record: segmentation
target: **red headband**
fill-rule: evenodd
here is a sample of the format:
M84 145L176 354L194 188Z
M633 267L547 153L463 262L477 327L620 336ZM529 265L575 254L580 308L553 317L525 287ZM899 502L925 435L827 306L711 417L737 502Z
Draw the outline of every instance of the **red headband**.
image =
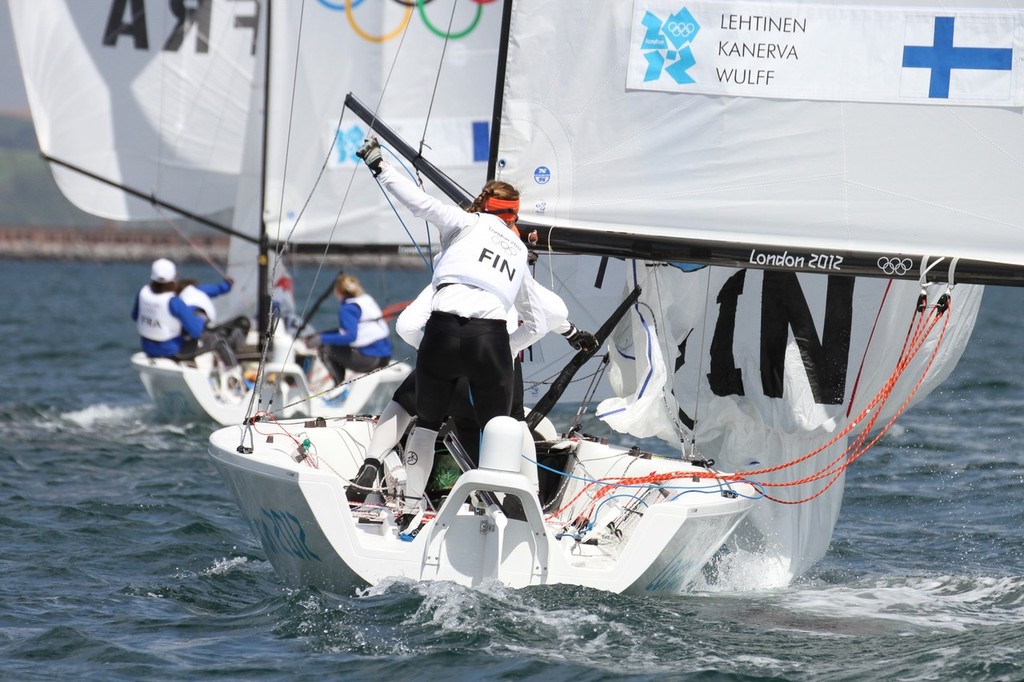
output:
M519 199L510 200L506 200L493 197L488 197L485 201L484 210L489 213L500 215L507 221L514 221L518 216L520 204ZM504 218L505 215L510 215L510 218Z

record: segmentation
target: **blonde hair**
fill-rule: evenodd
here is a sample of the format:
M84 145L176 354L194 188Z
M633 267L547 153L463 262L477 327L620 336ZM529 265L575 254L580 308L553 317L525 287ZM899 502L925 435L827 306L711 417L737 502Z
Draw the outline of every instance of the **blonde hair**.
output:
M487 199L491 197L504 200L517 200L520 196L519 191L513 186L506 182L498 180L491 180L485 184L480 193L466 210L469 212L483 212Z
M354 275L342 274L337 277L335 282L334 291L345 298L349 298L362 295L364 291L359 281Z

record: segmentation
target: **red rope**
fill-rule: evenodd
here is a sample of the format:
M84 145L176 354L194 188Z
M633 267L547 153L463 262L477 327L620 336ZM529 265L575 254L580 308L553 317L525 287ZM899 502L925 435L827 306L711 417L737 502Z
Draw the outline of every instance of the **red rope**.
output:
M561 515L595 485L602 486L591 502L579 516L584 517L590 514L598 500L615 487L626 486L656 485L681 478L717 479L729 482L748 480L795 466L821 453L839 441L864 422L862 429L842 453L817 471L801 478L782 482L755 482L763 488L799 486L829 478L828 482L817 492L797 500L785 500L766 494L767 499L782 504L801 504L819 497L834 484L850 465L874 446L890 429L898 417L903 414L927 377L942 345L950 320L949 310L941 310L936 306L919 306L912 317L895 367L879 391L858 415L848 425L822 446L802 456L774 466L726 474L709 471L679 471L636 477L609 477L589 482L567 503L548 516L549 520ZM868 439L895 387L918 353L924 346L941 318L942 323L935 345L919 378L905 399L886 423L872 439Z
M857 436L838 457L814 474L788 482L759 482L763 487L780 487L801 485L832 476L824 487L814 494L798 500L782 500L766 494L767 499L784 504L798 504L812 500L822 494L835 483L850 465L874 446L890 429L898 417L903 414L921 386L934 362L948 328L949 318L933 311L930 321L925 328L923 317L909 345L904 347L910 351L902 355L894 371L882 388L873 402L879 405ZM891 396L896 384L913 359L923 346L941 316L944 322L935 346L920 377L905 399L887 422L871 440L867 441L881 413L881 409ZM858 420L852 423L851 427L855 426L866 413L862 412ZM756 475L751 472L743 472L747 476ZM834 438L830 444L838 440Z

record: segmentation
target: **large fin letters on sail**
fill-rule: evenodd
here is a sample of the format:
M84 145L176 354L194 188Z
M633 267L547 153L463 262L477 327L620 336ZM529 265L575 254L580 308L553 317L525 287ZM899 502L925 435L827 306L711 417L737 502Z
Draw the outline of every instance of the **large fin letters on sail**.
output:
M761 357L760 377L762 392L766 397L783 398L786 351L791 334L800 354L810 390L817 404L843 404L852 318L853 277L827 276L825 312L820 338L802 289L795 273L763 272L760 321ZM712 365L725 365L729 375L734 375L735 365L730 346L731 336L720 340L717 333L722 329L734 329L736 320L729 321L721 308L712 343ZM741 386L717 385L712 381L711 388L716 395L728 395L728 390L737 390L741 396L744 392ZM719 295L719 305L735 311L735 303ZM729 291L732 296L741 293L736 287L728 287L722 292ZM741 283L746 271L740 271L737 276Z

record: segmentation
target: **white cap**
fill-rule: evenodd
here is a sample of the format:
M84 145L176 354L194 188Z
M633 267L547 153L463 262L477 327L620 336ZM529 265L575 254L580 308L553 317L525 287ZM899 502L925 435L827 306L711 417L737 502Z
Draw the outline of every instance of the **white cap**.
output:
M176 268L173 262L167 259L162 258L153 262L151 272L151 281L161 283L167 283L176 281Z

